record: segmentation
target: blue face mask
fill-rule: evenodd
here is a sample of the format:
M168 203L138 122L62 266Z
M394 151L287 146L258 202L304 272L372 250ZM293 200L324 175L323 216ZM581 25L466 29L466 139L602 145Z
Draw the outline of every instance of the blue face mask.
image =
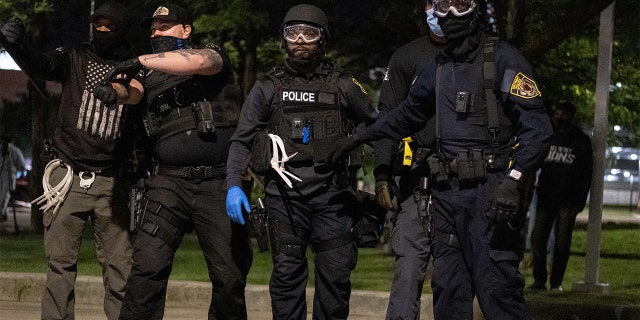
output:
M438 19L434 14L434 9L430 9L425 11L427 19L427 23L432 32L437 36L442 37L444 36L444 34L438 23Z

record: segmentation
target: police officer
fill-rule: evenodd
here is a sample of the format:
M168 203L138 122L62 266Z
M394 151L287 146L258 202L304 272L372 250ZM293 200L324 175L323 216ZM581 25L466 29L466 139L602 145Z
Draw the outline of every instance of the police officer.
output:
M345 162L330 167L324 164L326 152L334 142L350 133L356 123L374 121L376 112L362 86L353 78L339 71L323 58L330 35L327 18L322 10L312 5L302 4L293 7L288 11L279 31L285 44L288 57L284 66L274 68L257 82L248 95L241 112L238 128L231 140L229 157L227 163L227 210L232 219L243 222L243 209L249 211L249 203L240 186L251 160L252 169L268 167L264 174L267 211L268 209L273 269L270 281L273 319L307 319L305 292L308 275L306 251L309 245L314 253L316 294L314 298L313 319L347 319L349 311L350 275L356 264L357 248L351 230L353 222L352 214L355 195ZM268 152L269 158L259 159Z
M418 319L420 312L420 299L430 256L429 221L427 209L428 201L428 185L422 185L428 177L428 169L426 157L435 138L435 123L432 119L425 128L410 137L405 137L402 142L386 138L376 141L374 151L375 155L376 201L383 207L390 210L392 227L391 238L391 247L395 256L394 278L391 287L386 319ZM382 115L396 107L407 97L410 87L424 67L435 58L439 50L444 48L446 40L433 12L432 0L427 0L425 4L425 12L429 29L429 33L399 48L391 57L380 91L379 108Z
M383 137L399 139L421 129L430 117L435 116L436 130L435 154L428 159L433 182L431 191L434 210L432 221L432 254L434 261L432 280L435 319L473 319L473 302L475 294L486 319L525 319L524 280L518 270L520 255L519 219L516 215L519 198L517 185L525 173L538 166L548 147L552 129L529 64L515 48L505 42L489 37L485 31L486 22L483 18L486 2L478 0L461 0L447 1L433 0L434 11L449 46L419 76L405 101L365 131L339 141L326 157L329 162L337 161L360 143Z
M228 142L234 131L240 106L239 90L233 90L233 73L230 62L224 51L216 45L208 45L203 49L193 49L191 42L193 27L191 16L187 10L175 4L165 4L158 7L151 17L144 19L140 25L151 29L151 46L154 53L133 58L115 67L109 75L115 82L101 87L101 97L107 101L117 99L140 99L143 92L147 98L147 115L145 120L148 133L155 139L155 165L153 176L146 181L146 192L142 204L144 209L134 243L134 265L127 284L126 299L119 319L161 319L163 315L167 283L171 270L174 255L184 235L194 229L204 254L213 288L208 317L212 319L243 319L247 317L244 291L252 257L246 226L230 220L225 211L225 164L228 148ZM122 74L130 83L128 91L122 95L119 85ZM142 68L144 72L142 77L134 75Z

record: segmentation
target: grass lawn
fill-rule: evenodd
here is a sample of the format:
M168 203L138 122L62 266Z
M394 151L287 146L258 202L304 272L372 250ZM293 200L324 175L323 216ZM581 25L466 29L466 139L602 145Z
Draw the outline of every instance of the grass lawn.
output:
M611 292L607 295L571 292L573 282L585 280L585 262L587 231L585 225L577 225L573 235L572 252L563 285L566 291L562 293L544 292L526 290L525 294L528 300L545 300L551 297L555 301L586 301L593 304L603 304L640 305L640 226L628 224L622 225L604 224L602 230L599 272L599 282L608 284ZM43 252L42 235L23 233L19 235L0 234L0 272L45 272L46 264ZM352 276L353 290L361 290L388 291L392 281L394 257L382 255L380 248L360 249L357 266ZM191 234L185 237L181 246L176 255L171 280L209 281L204 260L195 235ZM100 268L96 261L93 235L88 231L82 244L78 269L80 275L100 275ZM268 284L272 267L269 252L260 253L255 245L254 260L249 276L248 282L252 284ZM530 268L520 268L528 286L533 282ZM309 285L313 286L313 264L310 263L310 273ZM430 290L427 282L424 292L429 294ZM619 214L631 214L626 210L622 209ZM313 257L309 250L308 259L312 263Z

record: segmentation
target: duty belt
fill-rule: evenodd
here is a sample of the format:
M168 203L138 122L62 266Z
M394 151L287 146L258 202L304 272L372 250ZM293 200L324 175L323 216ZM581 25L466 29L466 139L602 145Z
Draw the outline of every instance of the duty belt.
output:
M161 175L179 178L196 179L218 179L226 177L226 166L204 166L176 167L170 166L158 165L155 170L156 174Z

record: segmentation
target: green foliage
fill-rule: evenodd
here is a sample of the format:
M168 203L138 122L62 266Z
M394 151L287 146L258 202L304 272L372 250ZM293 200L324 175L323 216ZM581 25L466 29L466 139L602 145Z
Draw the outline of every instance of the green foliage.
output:
M274 38L266 41L259 45L256 50L257 64L256 72L258 76L262 75L269 71L273 67L283 64L286 58L286 54L282 48L281 50L281 40Z

